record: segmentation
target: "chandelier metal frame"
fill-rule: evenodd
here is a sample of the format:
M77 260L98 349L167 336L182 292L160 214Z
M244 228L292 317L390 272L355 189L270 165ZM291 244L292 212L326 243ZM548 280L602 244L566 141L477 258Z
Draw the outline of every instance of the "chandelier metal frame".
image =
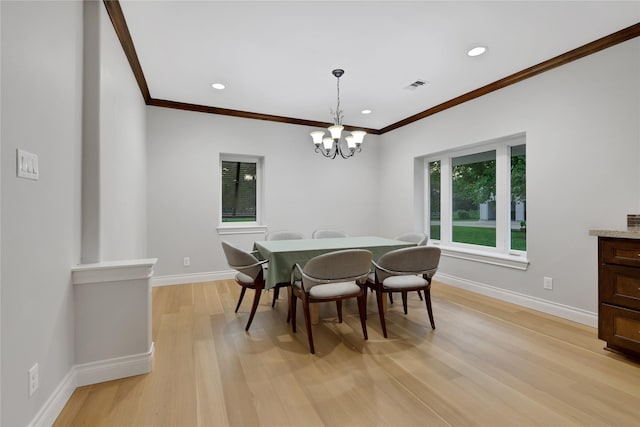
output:
M319 153L328 158L334 159L339 155L345 159L352 157L357 152L361 152L361 147L366 131L358 130L351 131L351 135L345 136L344 139L341 138L344 127L342 124L343 118L343 112L340 108L340 78L344 73L344 69L333 69L332 74L337 78L337 103L336 110L330 110L333 117L333 125L328 128L330 136L325 136L325 131L315 131L310 133L315 147L315 152Z

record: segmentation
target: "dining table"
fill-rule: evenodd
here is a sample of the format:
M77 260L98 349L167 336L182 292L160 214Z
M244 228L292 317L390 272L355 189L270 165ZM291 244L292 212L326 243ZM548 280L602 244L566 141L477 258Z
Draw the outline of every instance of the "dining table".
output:
M254 245L254 251L258 252L261 258L268 260L268 266L266 270L265 289L272 289L278 284L289 284L291 280L291 272L296 263L303 268L307 261L316 256L333 251L351 249L362 249L369 250L372 254L372 258L375 262L382 255L390 251L417 245L414 243L374 236L349 236L347 237L312 239L278 240L256 241ZM316 324L320 321L316 304L311 304L311 323ZM384 305L386 310L386 299Z
M351 236L347 237L312 239L278 240L256 241L253 248L264 259L268 260L268 266L264 289L269 289L281 283L289 283L293 266L298 263L302 268L313 257L333 251L351 249L363 249L371 251L373 260L377 260L381 256L389 251L416 245L414 243L374 236Z

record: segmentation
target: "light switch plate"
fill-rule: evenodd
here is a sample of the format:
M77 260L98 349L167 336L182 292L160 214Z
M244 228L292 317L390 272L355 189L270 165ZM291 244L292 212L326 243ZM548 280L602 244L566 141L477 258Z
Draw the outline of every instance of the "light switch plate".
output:
M38 155L19 149L17 149L17 153L16 157L17 161L17 176L33 180L39 180L39 172Z

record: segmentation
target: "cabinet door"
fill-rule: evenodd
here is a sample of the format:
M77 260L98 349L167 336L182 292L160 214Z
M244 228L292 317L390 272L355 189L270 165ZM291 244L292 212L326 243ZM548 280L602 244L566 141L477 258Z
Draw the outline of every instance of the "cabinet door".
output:
M600 304L600 319L599 338L606 341L608 346L614 349L626 352L630 352L640 356L640 312L612 306L605 304Z
M608 264L604 264L600 266L600 273L599 290L600 302L608 303L634 309L640 310L640 268L636 268L618 265Z

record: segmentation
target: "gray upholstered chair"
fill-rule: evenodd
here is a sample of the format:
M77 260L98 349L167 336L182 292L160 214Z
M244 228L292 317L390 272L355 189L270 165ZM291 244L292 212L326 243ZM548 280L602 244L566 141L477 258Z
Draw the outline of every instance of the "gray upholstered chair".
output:
M413 232L409 233L405 233L395 237L395 241L396 240L414 243L418 246L426 246L428 241L428 237L425 233ZM390 291L389 296L389 300L392 305L393 303L393 295ZM422 302L423 298L420 289L417 292L420 299Z
M238 302L235 311L237 313L245 294L247 288L255 290L254 299L248 321L246 325L245 331L248 331L256 312L262 291L265 285L263 264L267 263L267 260L260 261L252 254L236 247L223 240L222 245L229 266L238 271L235 277L236 281L242 288Z
M313 340L309 307L312 303L336 301L338 312L339 322L342 322L342 300L350 298L357 298L360 317L364 339L368 339L366 327L366 279L371 267L372 252L361 249L352 249L331 252L316 256L307 262L303 268L297 263L292 270L289 309L292 320L292 331L296 333L296 306L299 298L302 302L306 327L311 354L316 353Z
M376 292L377 303L382 330L385 338L387 334L383 304L384 293L398 292L402 293L404 313L407 314L407 292L423 290L424 294L427 310L432 329L436 329L433 317L430 292L431 280L438 268L441 252L439 248L422 246L403 248L388 252L380 257L374 264L375 269L373 281L370 276L367 282L368 287Z
M297 240L305 238L302 233L294 231L276 231L265 234L265 240ZM279 297L280 288L289 286L289 283L276 283L273 289L272 309L275 305L275 304Z
M319 230L315 230L312 234L312 238L316 239L323 238L333 238L348 237L348 234L341 230L329 229L317 229Z
M265 240L291 240L302 239L305 237L302 233L294 231L273 231L275 232L270 232L265 235Z
M418 246L426 246L428 240L428 236L424 233L409 232L411 233L404 233L394 238L397 240L414 243Z

